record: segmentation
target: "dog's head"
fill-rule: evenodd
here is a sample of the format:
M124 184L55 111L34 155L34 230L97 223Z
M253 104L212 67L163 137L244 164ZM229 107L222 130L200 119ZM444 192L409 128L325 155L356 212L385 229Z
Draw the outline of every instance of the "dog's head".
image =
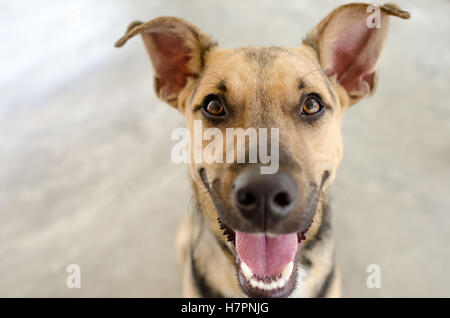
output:
M211 160L191 160L190 173L197 202L210 224L212 230L219 234L223 230L235 255L240 285L248 296L285 296L291 293L295 284L295 258L301 240L312 238L321 221L320 208L323 194L332 181L342 157L341 121L345 110L363 98L372 95L377 85L377 65L389 28L389 14L407 18L407 13L390 4L372 10L365 4L347 4L333 11L312 30L301 46L292 48L269 47L257 48L251 47L222 50L209 37L195 26L178 18L162 17L146 23L132 23L125 36L115 44L120 47L132 36L141 34L155 71L154 85L158 97L182 111L194 145L195 121L200 121L202 133L208 129L215 136L227 136L226 128L241 128L247 131L248 140L244 145L246 158L250 158L250 129L258 133L257 139L261 140L260 128L270 129L265 133L270 136L275 133L270 128L277 128L278 139L270 139L269 149L275 142L279 167L275 173L261 174L261 168L268 164L260 157L252 163L237 161L239 144L225 139L215 146L224 150L225 157L231 151L232 162L219 163ZM203 142L198 145L205 154L211 150L208 142Z

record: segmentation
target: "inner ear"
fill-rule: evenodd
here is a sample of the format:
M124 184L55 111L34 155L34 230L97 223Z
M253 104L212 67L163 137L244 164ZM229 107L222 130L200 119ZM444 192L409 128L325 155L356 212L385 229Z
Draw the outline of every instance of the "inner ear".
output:
M390 4L378 7L360 3L356 4L353 3L339 7L322 20L314 30L306 37L305 43L315 49L320 63L326 75L330 77L335 76L337 81L345 90L349 98L349 103L353 104L360 99L371 95L375 90L377 82L377 68L379 60L389 29L389 15L394 15L409 19L409 14L399 9L396 5ZM377 24L372 23L374 17Z
M334 19L340 19L332 24L332 29L325 30L319 42L319 46L321 49L320 61L324 68L325 73L330 77L336 74L338 82L343 86L352 99L358 99L362 97L370 95L375 89L375 74L380 55L386 39L389 26L389 20L387 17L380 19L383 26L383 30L367 27L367 15L365 11L358 10L360 12L342 12Z
M160 98L170 103L175 102L180 91L186 84L187 77L191 76L195 77L199 74L197 72L189 71L187 64L190 58L191 51L185 44L183 39L179 35L168 33L148 32L148 34L143 34L143 38L147 51L150 56L155 72L154 83L156 92Z
M161 17L145 23L132 23L123 37L117 41L116 46L119 47L125 44L127 40L137 34L141 35L155 72L154 83L156 93L163 100L174 106L180 106L178 98L181 92L185 86L189 77L196 78L202 72L206 52L217 45L211 39L194 25L181 19L173 17Z

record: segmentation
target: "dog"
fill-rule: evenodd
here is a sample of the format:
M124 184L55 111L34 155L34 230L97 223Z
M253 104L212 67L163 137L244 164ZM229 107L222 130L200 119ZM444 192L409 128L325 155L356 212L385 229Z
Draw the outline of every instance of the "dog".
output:
M391 15L406 19L410 17L409 13L390 3L377 7L361 3L352 3L338 7L322 20L306 37L301 46L292 48L272 47L247 47L223 50L205 33L191 23L175 17L160 17L146 23L132 22L125 35L115 43L120 48L131 38L140 33L154 69L154 89L160 99L177 108L184 116L187 128L192 133L195 121L201 121L204 129L213 128L223 132L228 127L279 128L279 170L271 174L262 174L259 169L266 163L218 162L190 162L189 169L195 206L180 226L176 240L178 255L183 268L183 294L187 297L340 297L340 275L336 265L327 194L327 190L334 179L343 154L341 127L342 118L346 109L374 93L377 85L377 66L388 32Z

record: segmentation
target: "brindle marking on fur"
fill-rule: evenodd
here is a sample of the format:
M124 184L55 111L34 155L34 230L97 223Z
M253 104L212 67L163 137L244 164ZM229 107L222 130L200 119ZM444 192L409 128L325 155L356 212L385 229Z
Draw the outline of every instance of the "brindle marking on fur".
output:
M197 80L195 85L193 89L191 95L190 93L189 102L188 100L189 107L192 107L192 104L198 89L202 80L204 73L205 72L202 72Z
M281 52L285 53L289 52L285 49L280 47L272 46L274 47L266 47L257 49L253 48L243 48L244 52L245 52L245 56L248 60L256 62L259 66L261 70L269 66L269 65L274 59L278 58Z
M226 93L227 91L226 81L225 80L221 80L217 86L218 90L219 90L223 93Z
M330 174L328 170L325 170L322 176L321 183L321 189L328 178L329 178Z
M208 52L213 48L217 47L219 43L215 42L211 42L207 47L201 48L200 57L200 63L201 69L204 69L205 63L205 57ZM198 35L195 31L194 33L196 37L198 41L199 39L199 33Z
M202 297L209 298L223 298L223 295L221 294L208 284L205 277L199 271L197 267L194 255L191 252L191 270L194 283L197 290Z
M259 115L261 115L262 119L259 124L260 126L265 127L269 127L267 124L267 120L265 115L269 110L268 108L271 103L270 100L270 94L267 93L263 85L267 78L266 71L275 59L279 58L280 54L284 53L285 54L289 52L285 49L280 47L265 47L261 48L243 48L244 54L247 60L251 62L255 62L257 67L258 78L257 91L257 99L259 106Z
M307 46L311 47L314 52L319 52L317 43L314 38L307 37L303 40L302 44Z
M309 257L304 253L302 253L300 259L300 264L304 265L306 267L310 267L308 268L312 267L313 263Z
M298 87L301 91L304 87L305 89L305 84L303 80L304 79L299 79L298 82Z
M318 242L323 240L323 238L330 236L331 226L331 220L330 214L329 205L327 200L323 200L321 206L322 216L320 221L320 225L314 237L304 243L304 246L301 247L302 251L300 255L300 263L308 267L312 267L313 263L309 257L308 252L311 251Z
M329 237L329 233L331 230L331 217L329 209L329 205L328 202L323 202L322 205L322 218L320 226L315 236L310 240L308 240L302 248L304 252L311 250L315 247L316 244L323 241L324 238Z
M336 96L331 86L330 80L328 79L322 70L320 70L320 73L326 85L328 92L332 99L333 103L333 104L337 104L338 101Z
M232 263L235 256L223 240L218 237L214 232L210 231L210 232L214 237L222 251L226 254L227 258L229 258ZM195 210L197 218L198 224L201 224L201 231L202 235L205 228L205 214L200 205L198 202L195 202ZM191 250L195 250L195 249L198 244L197 240L199 240L201 235L199 235L196 241L191 244ZM204 181L205 186L207 189L207 191L210 191L209 184L207 181ZM202 179L207 178L203 171L199 172ZM197 188L195 186L194 191L197 191ZM206 228L207 230L210 229Z
M301 228L300 231L301 232L308 230L311 226L315 214L320 202L319 201L320 199L321 189L317 190L318 186L315 182L310 182L310 190L307 197L308 198L306 204L305 203L305 208L302 214L299 218L299 223L303 225L306 228Z
M229 258L232 263L235 257L235 256L231 250L229 248L224 242L221 238L217 237L214 233L213 235L222 251L226 254L227 258Z
M335 273L335 265L334 262L329 272L326 277L324 282L321 288L317 294L316 297L319 298L323 298L327 296L328 292L334 277L333 277Z

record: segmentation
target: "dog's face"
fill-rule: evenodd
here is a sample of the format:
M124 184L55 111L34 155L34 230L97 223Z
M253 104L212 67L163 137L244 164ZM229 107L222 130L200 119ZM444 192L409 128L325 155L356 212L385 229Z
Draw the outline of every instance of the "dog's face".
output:
M320 193L332 180L342 155L341 120L346 96L341 96L338 86L327 78L317 62L314 51L307 45L299 48L285 49L276 47L260 48L248 48L225 50L213 49L208 53L203 72L183 109L189 130L194 132L194 120L202 121L203 130L213 127L218 128L225 137L227 128L242 128L269 129L275 128L279 130L279 170L273 174L260 174L260 163L244 164L235 162L229 163L192 163L190 171L199 202L212 201L216 209L204 209L219 213L210 216L215 219L219 215L222 222L231 229L246 232L267 232L278 234L307 231L311 223ZM272 209L261 206L266 197L270 195L276 196L273 208L279 211L272 213ZM224 140L225 153L238 146ZM246 147L247 159L250 147ZM203 148L209 144L204 141Z
M349 4L336 9L313 30L300 47L292 48L269 47L259 48L252 47L222 50L205 34L188 22L176 18L162 17L144 24L136 23L131 25L126 36L118 42L119 46L136 34L141 34L155 69L155 88L159 97L180 110L184 116L194 145L195 121L201 121L202 133L211 127L226 137L228 128L258 129L278 129L278 149L279 169L274 173L261 175L260 168L268 164L259 159L256 163L238 163L235 139L223 141L222 147L225 157L227 151L233 150L233 162L221 163L202 160L191 160L190 174L197 203L209 222L210 227L230 248L235 256L239 281L242 290L249 296L287 296L294 290L296 275L295 260L300 242L313 236L321 221L320 208L322 195L333 180L342 156L341 120L345 109L362 98L372 94L376 86L376 67L388 30L390 13L399 16L405 13L392 5L382 7L380 13L381 28L368 28L367 21L369 14L365 4ZM207 153L208 141L196 146ZM250 148L248 142L243 144L248 159Z

